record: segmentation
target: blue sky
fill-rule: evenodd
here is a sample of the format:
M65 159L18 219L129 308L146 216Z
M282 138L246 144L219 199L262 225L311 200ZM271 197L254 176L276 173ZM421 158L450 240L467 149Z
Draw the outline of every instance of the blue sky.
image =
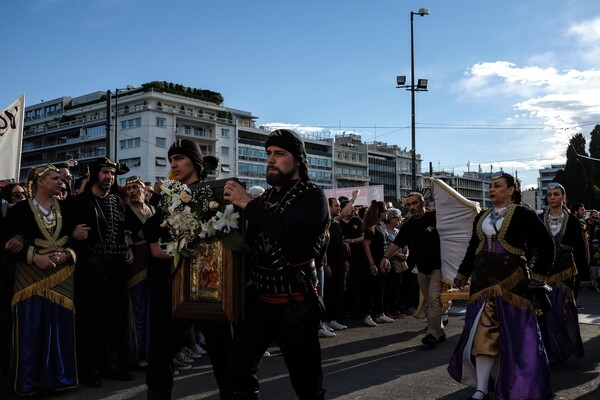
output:
M499 170L516 173L526 186L536 186L537 169L563 161L570 136L580 131L587 137L600 118L600 0L508 0L504 1L446 0L413 1L401 0L306 0L299 2L280 0L168 0L30 0L3 2L0 23L3 86L0 92L0 107L7 106L23 92L29 105L63 96L74 96L160 80L221 92L227 106L253 112L259 125L290 126L301 132L340 131L360 133L365 141L378 140L410 149L410 92L395 88L396 75L410 76L410 12L426 7L432 14L414 19L415 77L429 79L429 91L416 94L416 147L426 172L430 161L434 168L461 174L468 169Z

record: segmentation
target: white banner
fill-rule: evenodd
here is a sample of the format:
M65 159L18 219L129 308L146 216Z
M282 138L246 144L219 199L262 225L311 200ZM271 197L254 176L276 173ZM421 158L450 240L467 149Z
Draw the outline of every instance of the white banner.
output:
M24 95L21 95L17 100L4 110L0 112L0 179L10 179L19 180L19 171L21 159L21 150L23 133L24 117Z
M325 189L324 191L327 198L338 198L341 196L346 196L349 200L352 196L353 190L359 190L359 193L354 205L364 205L369 206L372 200L384 201L384 189L383 185L376 185L372 186L365 186L344 188L332 189Z
M458 268L463 259L471 237L473 220L475 216L480 210L479 203L467 199L451 187L441 180L435 178L431 178L432 197L435 201L437 228L440 238L440 244L442 268L442 280L447 283L452 284L458 270Z

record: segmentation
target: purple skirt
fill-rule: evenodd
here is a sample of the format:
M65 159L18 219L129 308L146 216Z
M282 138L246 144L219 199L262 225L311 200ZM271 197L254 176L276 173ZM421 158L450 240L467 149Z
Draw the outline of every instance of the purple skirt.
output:
M531 310L518 308L502 300L502 296L497 296L495 300L500 333L499 355L492 370L489 390L495 392L497 399L506 400L544 400L554 398L551 388L551 376L549 364L542 338L535 315ZM482 297L474 303L468 304L465 319L465 326L458 343L451 357L448 369L450 376L459 382L475 387L477 382L474 365L474 358L470 356L473 336L479 320L481 311L486 299Z
M576 306L574 302L567 299L566 293L559 288L558 285L552 285L552 290L548 295L552 305L552 310L538 317L539 324L548 357L551 362L556 361L564 361L572 355L579 357L583 357L584 353L582 339L581 337Z

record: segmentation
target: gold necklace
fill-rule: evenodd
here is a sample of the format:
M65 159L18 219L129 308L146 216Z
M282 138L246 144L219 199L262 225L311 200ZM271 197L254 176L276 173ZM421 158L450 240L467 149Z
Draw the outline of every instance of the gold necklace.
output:
M51 203L50 210L47 212L42 208L38 202L34 199L35 208L44 226L48 230L52 230L56 225L56 219L54 213L54 203Z

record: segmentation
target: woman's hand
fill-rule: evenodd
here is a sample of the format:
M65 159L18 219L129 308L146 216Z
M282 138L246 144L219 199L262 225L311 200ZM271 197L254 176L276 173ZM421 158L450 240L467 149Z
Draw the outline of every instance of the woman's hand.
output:
M33 258L33 262L38 268L46 270L49 269L53 269L57 267L57 263L51 259L58 253L52 253L43 255L38 254L34 254Z
M377 266L375 264L371 264L370 266L370 270L372 275L377 275L378 271Z

